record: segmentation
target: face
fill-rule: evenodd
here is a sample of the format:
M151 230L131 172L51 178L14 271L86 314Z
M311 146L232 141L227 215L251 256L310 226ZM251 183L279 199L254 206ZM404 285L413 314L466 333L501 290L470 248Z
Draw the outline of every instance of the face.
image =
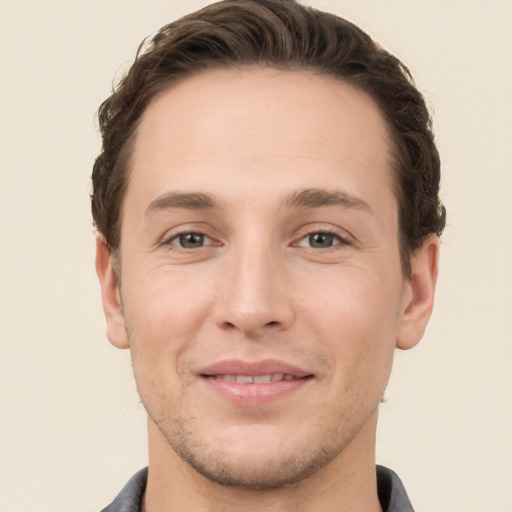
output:
M301 72L258 69L209 71L174 85L153 100L143 116L136 136L130 180L123 206L118 289L100 242L98 259L110 340L119 347L130 347L137 387L150 419L150 436L163 438L177 455L210 480L226 485L261 488L299 481L333 464L361 438L369 444L374 433L374 419L389 376L395 343L413 344L420 338L408 335L407 324L422 331L421 322L410 320L414 299L414 282L402 276L398 244L397 202L393 193L386 125L376 105L368 96L341 82Z

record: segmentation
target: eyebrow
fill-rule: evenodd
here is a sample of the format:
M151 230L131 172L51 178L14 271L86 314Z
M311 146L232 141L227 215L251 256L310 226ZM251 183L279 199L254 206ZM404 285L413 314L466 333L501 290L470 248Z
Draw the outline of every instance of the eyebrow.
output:
M284 202L285 207L290 208L318 208L328 206L337 206L345 208L363 210L373 214L373 212L368 203L361 199L345 192L320 189L307 189L294 192L287 196Z
M169 192L160 196L151 202L145 211L145 216L149 216L158 211L174 208L188 209L193 210L210 210L218 208L218 203L213 197L202 193L193 193Z
M284 198L283 203L284 207L288 209L297 208L318 208L328 206L335 206L352 209L360 209L372 214L373 213L368 203L361 199L341 191L335 191L320 189L305 189L298 191L294 191ZM151 202L145 211L145 217L149 216L159 211L175 208L194 210L209 210L220 209L218 201L212 196L206 194L193 192L189 193L179 192L169 192L160 196Z

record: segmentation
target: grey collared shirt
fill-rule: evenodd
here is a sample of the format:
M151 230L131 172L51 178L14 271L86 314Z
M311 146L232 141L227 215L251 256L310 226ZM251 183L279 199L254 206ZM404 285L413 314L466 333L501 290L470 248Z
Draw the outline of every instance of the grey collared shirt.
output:
M397 474L391 470L382 466L377 466L377 477L378 493L383 512L414 512L413 508L402 483ZM112 503L100 512L141 512L142 499L146 488L148 468L144 468L131 478Z

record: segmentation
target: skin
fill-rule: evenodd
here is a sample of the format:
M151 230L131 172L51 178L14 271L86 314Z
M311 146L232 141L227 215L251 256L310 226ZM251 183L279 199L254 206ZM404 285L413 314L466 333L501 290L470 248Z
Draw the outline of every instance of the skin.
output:
M409 349L420 340L431 312L437 272L438 239L432 235L412 258L412 276L407 280L402 274L399 252L397 200L393 193L386 124L372 98L342 82L304 72L251 68L242 71L216 70L196 75L170 87L151 102L143 115L136 135L129 186L123 203L120 256L114 260L100 235L97 244L97 263L109 340L118 348L130 348L138 390L148 413L150 471L144 505L148 512L164 510L171 504L175 510L228 511L249 507L259 510L329 511L333 510L380 511L376 490L374 452L377 411L389 377L395 347ZM216 392L200 374L206 366L228 359L249 362L272 359L292 364L311 376L290 394L268 403L233 402ZM191 248L180 246L189 233L199 234Z

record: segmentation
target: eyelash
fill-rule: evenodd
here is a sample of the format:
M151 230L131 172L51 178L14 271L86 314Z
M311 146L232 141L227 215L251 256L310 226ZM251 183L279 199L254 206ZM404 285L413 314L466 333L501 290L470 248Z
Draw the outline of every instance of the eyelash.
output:
M307 232L296 242L292 245L297 245L308 248L313 249L317 249L310 246L305 246L299 245L300 242L313 235L324 235L331 236L337 240L337 242L330 246L326 248L318 248L318 250L322 250L326 251L339 249L338 245L339 246L344 246L351 245L351 241L346 237L341 235L340 232L335 229L329 228L322 228L318 229L312 229Z
M207 246L221 246L222 244L206 234L206 233L199 231L194 231L184 231L173 235L164 242L164 245L171 246L174 248L172 249L182 252L187 252L194 251L198 248L189 248L178 245L178 243L172 243L176 240L180 239L182 237L195 235L208 239L212 242L198 247L201 248Z
M346 237L342 236L336 229L323 228L325 229L312 229L301 236L292 246L306 247L310 249L316 249L325 251L330 250L335 250L341 246L351 245L351 241ZM182 252L189 252L207 246L222 246L223 244L217 241L202 231L184 231L173 235L164 242L165 245L174 247L172 249ZM335 238L338 242L324 248L320 247L316 248L309 245L302 245L301 242L313 235L322 235ZM173 242L187 235L190 236L194 235L202 237L210 240L210 243L200 245L199 247L183 247Z

